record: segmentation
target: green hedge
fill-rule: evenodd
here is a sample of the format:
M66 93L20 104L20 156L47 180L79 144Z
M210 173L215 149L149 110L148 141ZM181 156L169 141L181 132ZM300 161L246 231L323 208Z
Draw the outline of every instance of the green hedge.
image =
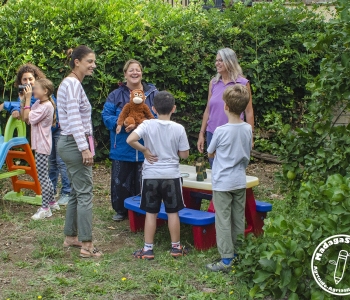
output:
M95 129L100 144L98 158L106 158L108 154L108 133L101 120L100 114L106 97L123 79L122 68L124 62L130 58L139 59L145 67L144 78L148 81L156 84L159 90L168 89L176 95L178 110L175 119L185 125L194 145L200 125L201 118L207 99L207 90L209 81L215 74L214 60L216 52L219 48L228 47L234 48L240 59L245 75L251 80L257 127L268 127L270 113L277 113L283 116L284 123L294 123L302 112L306 92L305 85L309 77L318 74L319 57L315 54L307 51L303 45L304 41L312 41L318 32L322 32L324 24L320 17L309 11L302 4L289 9L280 2L257 4L250 8L238 3L223 12L215 9L203 11L200 4L194 4L187 8L171 6L160 1L84 0L70 1L66 0L58 1L41 0L29 2L11 0L0 8L0 92L4 89L3 98L16 98L17 92L13 90L14 75L18 66L26 62L31 62L40 66L57 87L68 71L65 50L80 44L86 44L97 52L98 68L94 76L83 81L86 92L94 107L93 118Z

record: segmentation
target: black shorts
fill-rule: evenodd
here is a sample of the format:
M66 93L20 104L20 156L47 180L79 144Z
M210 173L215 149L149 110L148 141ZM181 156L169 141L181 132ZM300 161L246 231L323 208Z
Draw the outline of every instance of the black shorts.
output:
M182 192L182 185L181 178L176 178L174 179L144 179L142 183L141 201L140 208L145 211L149 213L158 213L160 210L162 199L165 206L166 213L175 213L184 208L184 204Z

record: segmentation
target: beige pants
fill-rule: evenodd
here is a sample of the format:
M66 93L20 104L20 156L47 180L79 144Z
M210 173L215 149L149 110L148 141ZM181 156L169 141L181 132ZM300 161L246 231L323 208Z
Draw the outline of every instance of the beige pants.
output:
M215 210L215 222L217 245L221 258L234 258L234 248L237 242L237 235L244 234L245 224L245 214L246 192L246 188L242 189L234 190L226 192L213 191L213 198Z

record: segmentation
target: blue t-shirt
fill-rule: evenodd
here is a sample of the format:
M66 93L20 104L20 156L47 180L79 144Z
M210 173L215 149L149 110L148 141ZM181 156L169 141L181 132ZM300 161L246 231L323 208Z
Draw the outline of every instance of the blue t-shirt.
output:
M249 163L252 144L252 130L251 125L245 122L234 124L228 123L216 128L209 146L207 150L208 153L216 153L214 160L212 171L212 189L215 191L229 191L246 188L246 169Z

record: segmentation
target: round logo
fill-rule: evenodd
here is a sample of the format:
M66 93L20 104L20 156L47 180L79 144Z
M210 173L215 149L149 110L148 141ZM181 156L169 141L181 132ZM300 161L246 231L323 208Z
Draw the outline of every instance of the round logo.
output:
M316 248L313 254L311 262L311 270L314 278L318 285L325 291L334 295L341 296L350 295L350 235L341 234L329 237L322 241Z

